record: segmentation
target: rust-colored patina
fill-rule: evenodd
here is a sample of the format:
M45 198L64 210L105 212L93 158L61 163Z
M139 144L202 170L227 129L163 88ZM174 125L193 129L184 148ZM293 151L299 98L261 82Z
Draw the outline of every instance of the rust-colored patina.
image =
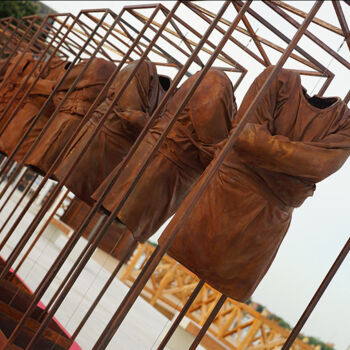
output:
M57 57L53 57L45 71L41 72L39 79L35 85L30 91L23 106L13 118L0 137L0 151L8 155L10 155L21 139L50 94L59 77L64 73L67 63ZM53 103L51 103L45 110L33 127L14 156L14 160L21 161L29 149L44 127L54 109ZM34 72L34 78L41 70L45 62L42 62L38 67L37 72ZM26 88L30 86L32 80L29 78Z
M89 204L93 203L91 196L103 181L119 163L128 151L164 94L164 90L160 84L155 65L146 59L140 66L118 102L114 107L100 130L95 132L96 127L116 95L135 68L139 61L130 63L118 73L108 92L107 97L99 106L77 136L67 156L60 165L55 174L57 179L62 179L79 156L82 150L92 135L96 133L93 140L65 184L77 197Z
M74 90L66 100L46 132L42 140L34 149L32 153L27 159L26 164L31 166L39 172L45 175L62 149L67 142L95 99L108 78L115 68L114 63L101 58L94 58ZM56 94L54 96L53 103L56 108L60 103L76 78L84 67L87 61L82 61L75 66L70 72Z
M0 90L0 116L1 116L16 93L22 84L23 81L29 73L33 67L34 63L34 58L32 53L25 53L22 58L22 54L18 54L11 59L5 74L3 76L4 83ZM11 106L6 113L0 120L0 131L6 123L8 119L12 112L16 108L17 104L24 95L24 89L22 89L17 95ZM12 72L14 65L17 65L13 72ZM17 63L20 60L18 64Z
M144 241L150 237L176 210L193 185L198 179L213 157L219 142L228 137L232 118L236 110L232 86L230 81L226 74L218 70L211 69L202 81L186 107L182 113L157 154L149 165L118 215L119 220L127 226L136 240ZM119 180L110 191L103 203L104 209L111 211L120 200L144 160L152 150L158 138L176 111L179 105L197 77L198 73L186 81L175 94L168 104L162 118L152 127L121 176ZM106 182L100 186L93 197L97 199L109 181L108 177ZM118 168L110 175L114 175ZM210 90L210 98L207 97Z
M253 292L271 264L286 233L290 223L293 209L300 206L308 196L312 196L316 184L340 168L350 153L350 112L345 103L338 98L309 97L302 86L299 74L290 70L282 69L238 139L235 146L223 163L175 239L168 253L214 287L226 295L240 301L246 301ZM242 117L267 77L272 68L267 68L254 82L245 97L234 121L232 131ZM200 186L200 179L195 186ZM162 237L158 243L162 245Z

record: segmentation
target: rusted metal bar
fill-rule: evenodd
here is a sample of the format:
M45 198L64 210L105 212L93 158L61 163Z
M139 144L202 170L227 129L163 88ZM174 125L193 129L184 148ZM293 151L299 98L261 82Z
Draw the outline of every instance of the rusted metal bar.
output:
M328 77L322 86L318 93L319 96L323 96L323 95L326 91L329 86L334 78L335 75L332 72L330 76L328 76Z
M190 55L190 54L177 45L171 40L166 36L162 34L161 36L162 38L176 49L182 53L187 57L191 56ZM143 17L145 16L138 16L140 15L136 12L132 11L132 14L143 23L147 22L145 21L147 20ZM199 59L197 56L196 60L195 60L198 65L202 66L202 65L198 59ZM152 26L150 26L150 30L151 28L155 33L156 31L156 29ZM190 51L193 52L193 49Z
M180 68L182 67L182 64L178 60L168 53L163 49L157 45L155 43L154 47L166 56L170 58L168 59L173 62ZM131 29L136 33L138 33L140 32L129 23L123 19L121 19L121 22L125 25ZM152 41L147 37L144 35L143 34L143 39L149 43ZM188 71L186 74L187 76L191 76L191 75Z
M0 44L1 44L3 37L9 26L10 22L10 20L6 20L6 25L5 27L1 29L0 40Z
M271 63L268 57L259 40L257 40L256 35L248 20L246 16L243 17L243 22L251 36L255 44L259 51L265 62L266 67L267 66L271 65ZM239 6L237 4L233 3L237 11L239 8Z
M64 201L67 197L70 191L68 190L67 190L62 197L55 207L43 226L26 252L18 264L14 269L12 274L13 278L17 273L32 250L35 245L41 237L55 215L57 211L61 206Z
M215 318L217 314L220 310L227 298L225 295L221 295L221 296L217 303L212 311L204 324L201 328L200 331L194 340L189 349L190 350L195 350L200 343L206 332Z
M172 19L170 20L171 24L174 28L180 37L181 39L190 51L192 54L193 52L193 48L181 31L179 27L177 26L176 22ZM195 62L201 67L205 66L204 65L204 64L200 59L197 55Z
M332 0L332 3L334 8L343 33L345 39L349 49L350 51L350 32L345 16L340 3L339 1Z
M280 7L289 11L300 17L305 18L307 15L307 13L299 9L294 7L287 3L283 1L271 0L272 1ZM334 26L329 23L322 20L318 18L314 18L312 22L320 26L337 34L342 35L342 31L338 28Z
M24 178L28 173L31 170L27 169L23 172L23 173L18 180L16 184L15 183L11 192L2 205L0 209L0 213L2 211L8 202L10 198L11 198L13 194L16 190L18 186ZM1 233L1 229L0 231Z
M259 56L252 51L250 50L243 44L238 40L232 36L231 35L230 41L231 41L241 49L251 56L252 57L258 62L264 66L266 66L266 64L264 60ZM190 3L189 2L187 6L188 6L204 20L209 23L210 23L210 19L201 12L202 8L201 8L195 4ZM225 33L225 29L222 28L218 25L216 29L223 34ZM250 36L248 31L246 35ZM226 23L224 24L230 25L230 23ZM258 38L257 36L254 37Z
M323 71L323 69L321 69L316 65L312 62L292 53L290 57L308 66L313 69L320 70L318 71ZM257 35L256 36L257 40L275 50L281 53L283 53L285 49L281 47L268 40L265 39ZM213 17L214 15L209 11L201 7L197 4L192 3L188 3L192 7L194 7L202 11L208 16ZM241 27L237 26L237 31L238 31L250 37L249 32ZM227 26L231 25L229 21L223 18L219 21ZM244 46L237 41L237 43L234 41L237 45L243 49ZM264 63L260 58L258 55L258 62L259 62L264 65ZM250 55L254 58L256 57L250 54ZM274 33L277 35L279 34Z
M253 9L249 8L248 11L251 15L275 34L288 44L292 41L269 22L260 15L253 10ZM323 72L329 74L329 70L313 57L304 50L297 45L295 48L296 52L297 51L306 58ZM242 4L241 0L237 0L237 3Z
M9 343L15 336L16 331L23 325L23 323L25 320L31 313L36 304L41 297L52 280L60 267L60 262L64 260L68 256L64 256L68 249L72 249L75 243L72 236L68 243L65 247L61 252L43 280L37 289L35 293L35 299L31 305L23 316L22 320L17 326L13 333L9 339ZM91 107L84 118L88 117L92 112L95 108L98 103L99 99L107 89L113 80L115 76L119 71L125 62L127 58L125 56L105 86ZM111 105L104 115L104 119L101 120L99 127L101 127L103 122L106 118L113 107L114 103L118 100L136 72L138 67L142 61L140 61L138 65L128 79L121 88L121 89L117 95L114 99ZM142 36L147 27L144 27L143 29L135 40L128 52L128 56L132 52L133 48ZM123 10L116 19L113 25L110 30L112 30L115 24L119 21L124 10ZM146 57L151 48L153 44L152 42L148 49L146 50L142 59ZM160 6L157 6L154 17L158 11ZM153 42L157 41L157 36L154 37ZM75 235L74 239L75 238L79 239L80 236ZM179 1L174 7L174 8L179 6ZM150 24L152 20L152 16L151 15L149 23ZM164 26L168 23L165 19ZM71 170L67 173L67 178ZM78 158L75 164L79 162ZM92 138L88 141L91 142ZM32 341L35 341L34 337ZM62 184L64 181L62 179ZM38 332L38 336L40 336Z
M92 28L85 23L81 21L78 21L78 23L84 32L86 36L89 36L88 32L85 27L87 27L88 30L92 31ZM101 50L101 52L108 60L113 61L113 60L105 50L102 45ZM99 43L97 39L93 38L92 40L93 40L95 44L93 47L95 50ZM99 38L103 38L102 35L97 32L96 33L95 35ZM105 28L104 23L102 23L101 26L105 31L107 31ZM112 45L108 39L105 41L110 45ZM88 14L84 14L89 18L91 17Z
M42 281L43 283L37 288L38 292L36 291L36 297L41 297L40 293L45 290L60 267L60 261L63 261L81 235L85 228L84 226L82 229L75 232L67 244L61 252L61 253L45 277ZM127 85L129 84L133 76L144 59L145 59L163 30L169 21L172 15L176 10L180 4L178 1L173 7L164 21L162 26L146 50L143 56L134 69L130 77L126 80L118 93L115 97L109 108L105 113L96 130L102 126L104 119L108 116L113 105L118 101ZM46 327L48 322L52 317L65 295L70 289L75 280L82 270L77 268L73 276L70 277L70 281L67 286L63 291L38 330L35 337L32 339L33 343L39 338L41 333ZM153 18L156 14L161 6L159 5L156 9L155 13L151 16L146 26L141 31L138 36L134 41L133 46L135 47L140 38L142 37L144 32L152 22ZM179 80L168 90L168 91L161 102L158 106L158 113L164 106L167 99L175 88ZM90 218L97 212L97 208L95 205L95 211L91 210L89 218ZM96 238L91 245L95 248L99 241ZM119 70L126 60L127 57L124 57L123 61L118 67ZM66 179L69 175L69 174L75 165L67 172ZM82 269L85 264L84 262L78 266ZM131 47L128 52L128 56L132 51L133 47ZM88 142L89 143L93 139L93 135ZM36 307L34 300L32 306ZM86 256L88 261L90 256ZM78 163L80 159L76 159ZM89 223L85 220L81 227L85 222ZM64 183L64 178L61 183ZM92 250L88 250L89 253ZM25 316L21 319L23 320Z
M281 350L288 350L292 346L294 341L297 337L307 320L330 283L339 268L346 257L350 249L350 237L347 242L333 264L323 281L319 287L303 313L284 344Z
M36 71L40 64L43 60L48 51L51 47L53 43L53 39L46 47L44 51L39 56L31 70L18 88L16 92L1 115L0 119L4 118L15 101L17 97L27 84L28 80L32 77L33 73ZM13 118L18 112L22 106L25 100L29 95L30 92L38 80L39 78L39 73L38 76L28 88L14 110L9 117L7 121L0 130L0 136L1 136ZM28 45L33 45L38 37L42 33L39 29L35 36L31 41L32 44ZM54 39L56 38L58 34L63 28L63 26L61 26L55 36ZM41 71L48 66L46 64ZM46 24L44 20L42 27ZM64 23L68 20L67 16ZM16 147L19 148L20 144ZM47 20L50 17L46 17ZM10 159L11 157L7 158Z
M87 321L94 310L100 301L111 284L117 275L123 265L128 261L135 249L137 245L137 241L134 241L127 250L124 255L115 268L107 281L92 304L82 320L81 321L75 330L73 334L70 339L74 341Z
M129 40L133 41L133 39L131 35L122 23L120 21L119 25L125 33L129 39ZM144 52L138 43L135 48L135 53L136 51L136 47L139 51L139 56L143 56L142 55Z
M36 32L38 33L36 33L25 47L20 57L16 63L12 68L9 74L9 76L0 83L0 89L3 88L9 77L15 70L24 56L27 51L32 44L36 39L38 35L39 31ZM21 38L18 43L14 51L16 52L18 48L26 36L30 31L32 29L33 23L33 21L30 26L29 25L25 33ZM41 29L46 22L48 17L47 16L43 22L42 22L41 27ZM1 57L2 53L0 50L0 55Z
M196 298L203 286L205 282L204 280L200 280L187 301L176 318L171 327L163 338L161 343L158 347L157 350L164 350L165 347L176 330L180 323L182 321L190 307Z
M32 151L39 142L51 123L58 113L61 107L75 87L85 72L91 62L92 61L88 61L72 84L64 97L56 108L54 112L37 138L19 164L22 166ZM29 238L32 232L34 232L36 226L41 220L45 214L46 209L52 204L48 202L43 205L43 206L32 222L22 238L20 244L16 246L10 255L5 265L4 270L10 268L14 260L13 260L19 253ZM30 207L51 175L52 172L55 166L57 166L59 160L58 157L51 168L46 175L24 208L16 221L7 234L0 246L0 249L12 234L24 215ZM33 123L39 118L66 77L84 50L88 43L87 41L81 49L79 53L68 68L65 73L52 92L33 121ZM59 184L56 188L60 187L59 190L52 192L57 195L62 186ZM106 12L102 17L100 24L104 19L108 13ZM69 143L73 140L70 140L65 146L65 150L68 149ZM0 275L0 280L5 276L2 272ZM54 197L50 195L50 200L53 201ZM99 25L93 30L97 31ZM82 126L80 124L77 129ZM76 129L76 134L79 132ZM72 25L76 24L74 21Z
M229 64L233 65L237 67L243 71L247 70L242 66L235 60L231 56L224 52L223 52L217 57L221 60ZM184 27L190 31L200 39L202 35L187 23L178 16L174 15L174 19L184 26ZM212 22L207 18L202 16L202 13L196 9L191 2L184 3L187 7L201 18L205 20L209 24ZM214 49L217 47L209 40L207 40L207 44ZM212 52L211 51L203 47L202 50L211 56ZM225 30L221 30L221 28L217 25L215 29L219 31L223 34L225 34ZM194 46L198 44L187 38L188 42ZM168 33L176 36L176 32L174 32L167 28ZM260 59L263 65L263 62L258 55L256 56L256 58L259 62ZM152 23L159 28L160 24L156 22ZM142 14L137 14L140 16Z
M98 340L93 349L98 349L106 347L123 320L145 284L150 276L148 273L146 279L141 283L137 282L133 286L138 285L137 293L132 293L133 295L130 299L130 293L128 293L124 303L120 306L112 318L108 326ZM173 118L173 122L188 102L202 79L220 52L235 28L250 5L251 1L247 1L235 18L226 34L221 40L212 56L209 59L207 63L200 73L196 80L175 113ZM108 226L115 217L120 208L124 203L127 197L132 190L132 186L135 185L153 155L152 152L156 152L164 136L169 131L172 126L170 122L169 125L158 140L153 150L146 160L143 164L141 169L135 179L133 183L128 189L126 194L117 207L112 212L101 233L102 235ZM229 3L225 2L218 14L203 36L201 43L207 38L225 11ZM145 267L145 269L141 275L146 276L145 271L147 271L148 262ZM158 259L155 266L149 270L152 273L159 261ZM159 252L158 246L154 252ZM163 256L165 251L160 255Z
M16 146L8 156L7 161L3 165L0 171L0 176L2 175L3 171L6 167L8 162L12 161L14 156L22 144L25 139L31 131L34 126L39 119L49 103L49 101L47 100L42 107L19 141ZM16 107L3 127L0 132L0 136L4 132L7 126L17 113L27 97L28 97L30 92L37 82L39 80L40 74L38 74L28 88L21 99ZM0 194L0 199L5 194L10 185L17 175L19 170L18 171L11 176L6 185L2 190ZM45 71L52 59L58 51L61 45L58 45L54 50L51 55L48 61L44 65L39 73ZM19 169L23 167L26 159L27 159L29 152L27 153L19 164ZM34 67L30 74L32 74L34 70L40 62L40 59L42 59L43 55L41 55L37 63ZM69 72L72 67L71 65L67 70ZM52 43L52 41L47 48L48 50ZM52 93L48 99L53 98L52 97ZM61 84L62 80L61 81L57 84ZM61 43L62 43L64 39L63 37ZM69 31L65 34L68 35ZM66 75L62 78L63 80ZM27 81L29 77L25 80ZM68 20L68 17L65 19Z
M349 103L350 99L350 89L344 99L344 101L347 105Z
M15 30L11 29L13 30L9 33L12 33L8 36L7 40L0 50L0 55L1 57L4 53L4 51L7 46L16 35L19 28L19 22L17 19L17 27L16 25ZM11 26L11 20L9 24L10 28Z
M30 182L27 187L24 191L21 197L18 201L15 206L10 213L2 226L1 225L0 232L2 232L20 205L25 197L28 193L32 185L35 181L39 175L37 173ZM5 243L1 242L0 247L0 249L2 249L6 243L7 241Z
M321 40L309 31L305 31L305 35L308 37L315 43L333 57L339 62L347 68L350 69L350 63L336 52L336 51L333 50L328 46ZM277 5L272 2L264 0L264 3L286 20L296 28L299 28L300 24L292 17L288 15L285 11L281 10Z
M154 252L137 278L115 313L93 348L93 350L102 349L106 347L124 319L154 270L165 253L173 241L197 202L203 193L221 164L234 145L240 133L252 114L255 110L269 87L296 45L314 16L322 5L322 2L316 2L306 18L284 52L256 96L238 124L235 130L231 135L221 151L207 169L207 170L200 187L195 188L191 196L186 198L184 202L180 207L175 215L176 220L175 222L174 217L166 228L163 234L165 238L163 247L157 246ZM249 8L251 2L245 2L235 19L233 24L237 25L237 21ZM234 26L229 29L234 29ZM227 34L230 34L228 30Z
M58 287L55 292L46 305L45 308L42 313L42 319L44 319L46 313L51 307L58 297L74 272L77 266L73 265L63 280ZM101 216L94 227L88 238L87 238L89 242L85 246L81 252L76 260L76 262L77 262L81 261L84 257L87 251L90 244L93 244L94 240L95 240L97 231L100 226L106 219L106 218ZM115 242L115 246L119 244L119 239L121 239L121 237Z

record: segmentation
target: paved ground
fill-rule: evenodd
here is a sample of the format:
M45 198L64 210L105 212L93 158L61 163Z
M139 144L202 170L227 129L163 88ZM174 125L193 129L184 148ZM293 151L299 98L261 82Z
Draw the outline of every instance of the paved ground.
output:
M104 254L99 254L95 259L91 259L66 299L57 312L56 317L67 331L72 333L102 287L103 283L108 279L111 268L116 265L116 260ZM146 302L139 298L119 330L109 345L107 349L130 350L141 350L156 349L157 345L161 338L161 334L170 326L169 320ZM66 236L57 231L53 227L49 227L28 258L19 272L20 276L33 291L44 276L47 270L64 245L67 240ZM116 278L90 319L82 330L77 339L78 343L82 349L91 349L95 342L126 293L128 288ZM48 301L69 269L73 264L77 256L86 243L86 239L82 239L74 250L66 263L62 266L61 270L42 300L45 305ZM20 238L27 226L31 221L36 208L26 215L4 249L0 252L2 256L6 258ZM7 218L15 201L10 202L0 215L0 225ZM175 343L168 350L185 350L184 344L179 347ZM13 199L18 199L19 192ZM1 233L2 238L5 233Z

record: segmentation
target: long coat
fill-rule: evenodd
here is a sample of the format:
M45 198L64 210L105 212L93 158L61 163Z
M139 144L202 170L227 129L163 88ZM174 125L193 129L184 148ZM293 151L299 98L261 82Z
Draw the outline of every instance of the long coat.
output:
M230 79L222 72L212 68L206 75L178 119L158 152L149 165L118 215L118 219L130 230L136 240L141 241L147 240L176 210L213 157L218 143L227 137L231 126L231 121L236 111L232 86ZM198 73L186 81L175 94L170 101L163 116L149 132L119 179L112 188L102 204L107 211L111 211L119 202L125 193L126 189L133 180L144 160L153 148L159 136L175 113L179 105L197 77ZM109 179L107 179L93 196L96 200L104 189Z
M51 92L53 87L56 83L58 78L66 68L67 62L55 57L50 62L46 70L40 74L40 76L37 82L31 90L23 105L13 118L0 137L0 151L8 155L13 151L42 107ZM14 160L21 161L45 125L54 109L53 103L50 103L39 119L33 126L30 132L24 140L20 147L14 155ZM37 76L45 62L42 62L37 69L37 74L35 71L33 76ZM27 88L31 85L29 81Z
M240 301L246 301L253 292L269 268L288 229L294 208L299 207L307 197L312 195L318 182L324 179L342 166L350 152L350 111L340 98L309 97L302 86L299 74L293 71L282 69L240 136L236 145L224 161L178 234L169 250L169 254L225 295ZM241 118L253 100L272 68L267 68L250 87L237 114L233 127ZM161 246L164 238L160 237L159 243ZM196 185L201 185L202 179Z
M79 156L91 136L95 136L72 173L65 183L66 187L70 189L76 196L87 203L92 205L91 195L118 164L127 153L140 132L153 112L164 93L159 81L155 65L149 61L143 61L129 84L117 103L112 109L100 130L95 132L97 125L111 104L115 96L120 90L134 69L138 61L133 61L118 73L108 92L106 99L100 104L90 119L81 130L74 141L67 155L55 173L56 178L61 180Z
M32 167L37 171L44 174L48 171L76 129L104 85L115 68L114 63L100 58L94 58L75 88L61 107L58 113L43 136L41 142L36 146L31 154L27 159L26 164ZM53 98L54 107L57 107L64 97L73 82L87 62L83 61L74 66Z
M19 54L10 59L10 62L3 77L3 80L6 80L0 90L0 131L8 120L18 103L25 93L25 89L21 89L21 90L17 95L11 106L7 112L4 116L1 116L14 96L21 86L23 81L27 76L35 64L33 55L30 53L25 53L21 59L21 54ZM17 66L13 72L11 72L13 68L20 59L20 61Z

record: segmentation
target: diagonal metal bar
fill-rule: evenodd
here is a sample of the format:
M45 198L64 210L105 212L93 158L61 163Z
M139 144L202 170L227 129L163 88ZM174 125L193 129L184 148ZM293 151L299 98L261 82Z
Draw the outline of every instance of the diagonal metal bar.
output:
M347 255L350 249L350 237L347 242L332 266L321 284L311 300L287 339L283 346L281 350L288 350L292 346L294 341L297 337L307 320L325 291Z
M253 40L255 44L263 58L267 66L271 65L271 62L265 51L262 46L259 40L258 41L255 33L251 25L246 16L244 16L243 21ZM234 4L235 7L238 11L239 7L235 2Z
M126 316L161 259L164 255L188 217L192 211L195 205L203 193L223 161L234 145L240 133L256 108L262 99L266 91L269 87L298 42L314 16L322 5L322 2L316 2L305 20L289 44L284 53L279 60L247 110L241 120L223 148L216 158L207 169L205 175L201 181L201 185L195 188L189 197L188 196L178 210L174 217L166 228L163 234L164 238L162 247L158 246L147 262L142 271L137 278L110 321L93 348L93 350L104 349L108 344ZM229 30L224 37L226 41L229 36L243 15L249 8L251 2L245 2ZM218 50L223 49L219 43Z
M227 298L225 295L221 295L221 296L217 303L202 327L201 327L200 331L194 340L189 349L190 350L195 350L200 343L206 332L215 318L217 314L220 310Z
M334 8L339 22L345 38L347 44L350 51L350 33L348 25L343 11L341 5L339 1L332 0L332 3Z
M310 32L309 31L305 31L305 35L308 37L329 54L335 58L339 62L347 68L350 69L350 63L335 51L332 49L327 45L320 39ZM264 1L264 3L285 19L296 28L297 28L301 25L299 23L284 11L280 9L277 5L272 2L265 0Z
M24 246L34 231L36 226L41 220L45 214L46 206L51 206L51 202L47 201L33 220L21 239L8 258L6 263L0 276L0 281L4 276L4 271L9 269L18 255L20 251ZM80 72L65 95L63 99L62 99L47 123L20 163L21 167L29 155L39 142L53 120L56 116L70 94L75 88L77 84L87 69L91 62L90 59ZM4 245L10 237L22 219L24 215L31 206L45 184L51 174L48 172L22 211L19 217L13 225L10 230L0 244L0 249L2 249ZM77 61L85 49L88 44L89 40L87 40L61 79L56 85L52 92L37 115L36 118L40 117L41 113L46 107L68 74L70 70ZM105 12L101 19L100 24L109 13ZM98 24L92 33L92 35L98 30L99 26ZM58 184L55 191L52 193L57 193L60 184ZM56 159L54 166L56 166L59 160ZM66 144L64 148L68 148L68 144ZM95 54L96 56L97 51L96 49ZM52 197L50 197L52 202Z
M199 293L205 283L204 280L200 280L187 301L176 318L171 327L163 338L161 343L158 347L157 350L164 350L165 347L176 330L182 320L185 316L190 307Z

